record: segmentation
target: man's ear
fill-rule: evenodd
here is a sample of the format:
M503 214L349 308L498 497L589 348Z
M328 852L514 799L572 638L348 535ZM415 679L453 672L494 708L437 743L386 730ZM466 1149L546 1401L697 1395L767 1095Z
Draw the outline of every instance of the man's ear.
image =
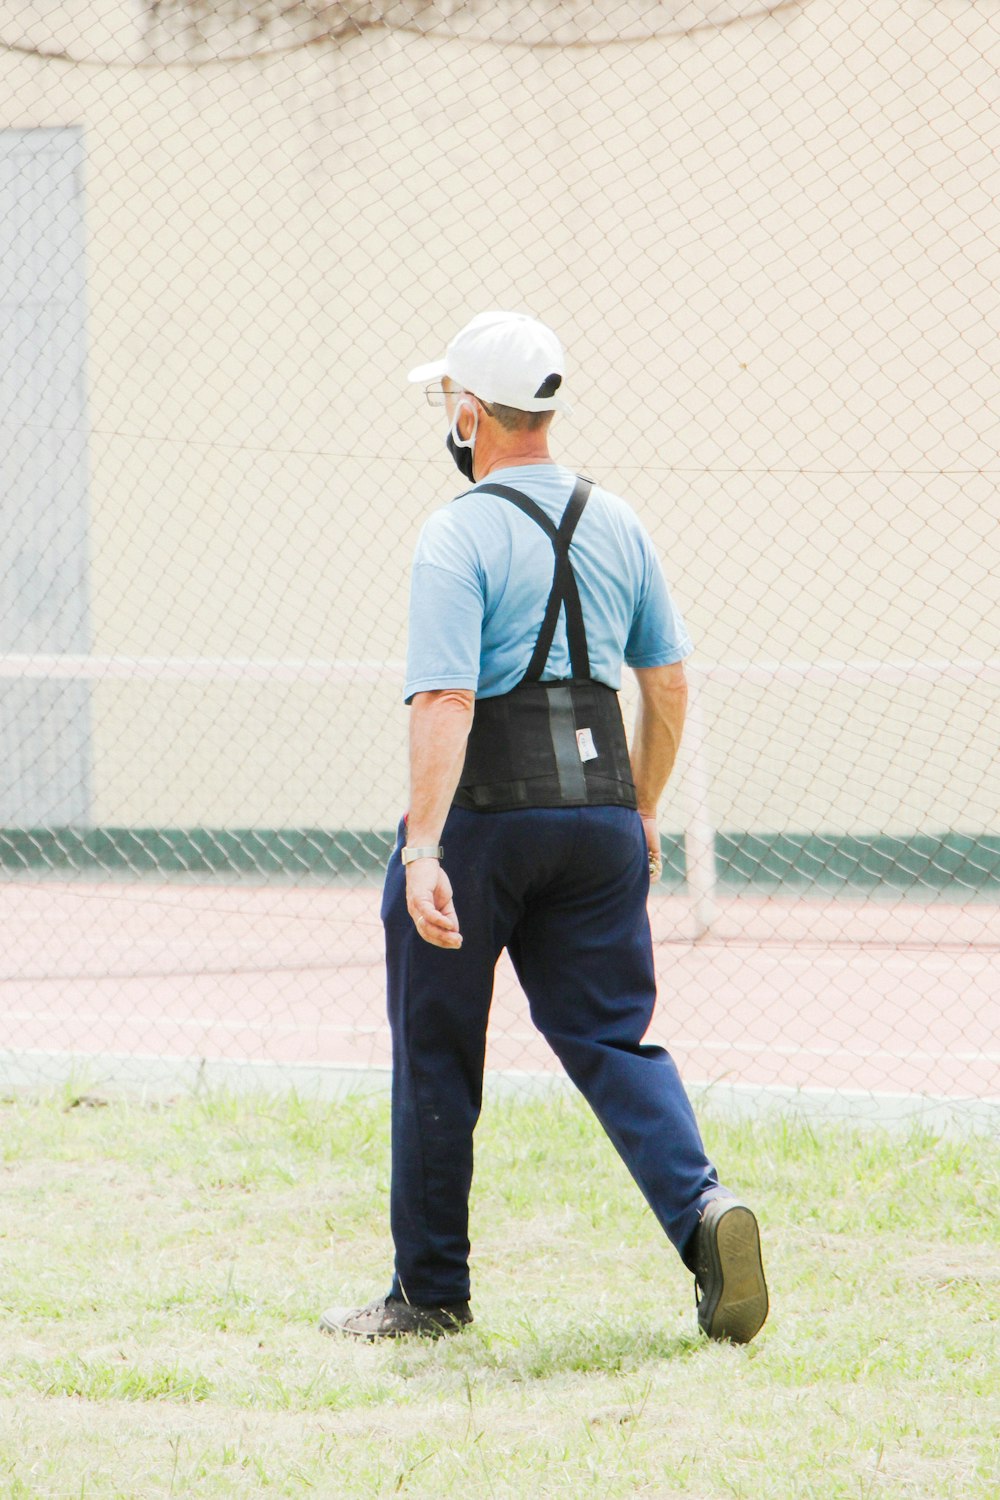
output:
M477 420L477 409L473 406L474 398L466 395L462 400L457 413L457 430L459 438L466 440L470 437ZM478 413L480 423L482 419L482 411Z

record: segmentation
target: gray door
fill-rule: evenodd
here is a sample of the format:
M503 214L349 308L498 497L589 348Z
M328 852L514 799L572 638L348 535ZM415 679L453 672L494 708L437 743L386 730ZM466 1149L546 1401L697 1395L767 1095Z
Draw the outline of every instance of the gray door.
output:
M88 652L85 265L81 130L61 129L0 130L0 652L55 653ZM0 826L41 827L86 822L89 808L90 740L89 686L86 682L14 681L0 677Z

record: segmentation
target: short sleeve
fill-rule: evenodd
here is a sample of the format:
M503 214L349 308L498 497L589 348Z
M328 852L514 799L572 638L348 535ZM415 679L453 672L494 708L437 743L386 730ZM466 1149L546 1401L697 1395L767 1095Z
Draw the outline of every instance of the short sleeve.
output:
M466 573L460 574L430 562L418 561L414 565L411 578L407 664L404 698L408 704L416 693L451 688L476 689L479 680L482 627L484 607L482 588L477 578Z
M672 598L659 561L649 542L646 551L646 575L643 588L626 643L625 660L629 667L638 668L668 665L682 660L692 653L693 646L682 617Z

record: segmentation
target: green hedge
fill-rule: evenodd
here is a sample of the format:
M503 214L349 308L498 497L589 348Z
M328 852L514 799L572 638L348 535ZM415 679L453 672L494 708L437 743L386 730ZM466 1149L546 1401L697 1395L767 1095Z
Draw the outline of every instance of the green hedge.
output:
M233 829L48 828L0 830L0 868L11 871L124 875L237 875L255 877L371 878L381 872L394 841L394 832L323 829ZM728 832L715 835L718 881L728 888L821 887L825 889L889 889L912 892L949 890L992 891L1000 890L1000 835L969 836L958 834L859 837L831 834L756 834ZM682 835L664 837L664 885L677 889L683 888L685 865Z

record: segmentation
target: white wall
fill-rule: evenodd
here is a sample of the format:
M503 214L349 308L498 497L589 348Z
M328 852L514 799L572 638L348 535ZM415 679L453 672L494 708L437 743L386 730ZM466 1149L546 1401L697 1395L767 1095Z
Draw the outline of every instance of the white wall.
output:
M542 49L388 30L235 63L156 59L142 12L63 6L62 23L102 64L0 54L0 125L83 125L88 163L93 650L106 653L395 658L403 655L406 566L422 516L456 489L442 434L403 376L482 306L523 306L556 324L569 350L575 412L554 429L561 457L630 496L653 531L702 658L1000 657L998 578L1000 16L965 1L816 0L747 22L632 44ZM95 692L95 822L389 826L404 801L404 712L392 683L336 689L102 687ZM996 688L942 685L708 689L717 827L875 832L997 827ZM664 824L679 825L676 790ZM18 8L0 9L0 37Z

